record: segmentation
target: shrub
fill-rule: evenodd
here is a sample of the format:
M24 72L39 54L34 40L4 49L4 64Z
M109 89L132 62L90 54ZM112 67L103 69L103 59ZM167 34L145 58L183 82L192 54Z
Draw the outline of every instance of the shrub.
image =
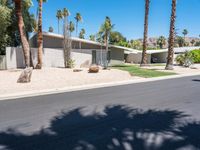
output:
M194 50L190 52L193 57L193 62L196 63L200 63L200 49L196 50Z
M178 64L182 66L184 65L184 56L181 54L182 55L178 55L175 60L176 60L177 64Z
M182 66L188 67L193 64L193 61L194 57L192 53L187 51L183 54L181 54L176 57L176 59L175 59L178 64Z
M71 59L67 62L67 66L70 68L74 68L75 66L75 60Z

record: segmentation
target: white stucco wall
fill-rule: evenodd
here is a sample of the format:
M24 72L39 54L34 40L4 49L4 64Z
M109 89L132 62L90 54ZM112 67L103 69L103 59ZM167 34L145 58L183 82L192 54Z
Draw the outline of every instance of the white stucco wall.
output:
M61 49L56 49L44 48L43 51L43 66L46 67L64 67L64 59L63 50ZM7 64L6 68L9 69L24 68L25 66L23 53L22 48L15 48L7 47L6 50L6 64ZM80 65L87 61L89 61L90 65L92 62L92 50L88 50L74 49L73 48L71 56L74 61L75 59L75 67L80 67ZM101 62L105 59L106 59L106 53L100 50L96 50L96 56L97 56L96 60L98 64L102 64ZM36 47L31 49L33 61L34 67L37 63L37 51Z

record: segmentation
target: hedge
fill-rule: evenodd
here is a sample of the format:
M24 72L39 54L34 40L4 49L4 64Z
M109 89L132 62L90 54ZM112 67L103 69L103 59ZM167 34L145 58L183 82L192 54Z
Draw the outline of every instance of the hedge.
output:
M200 49L196 49L198 50L193 50L190 52L193 56L193 62L196 63L200 63Z

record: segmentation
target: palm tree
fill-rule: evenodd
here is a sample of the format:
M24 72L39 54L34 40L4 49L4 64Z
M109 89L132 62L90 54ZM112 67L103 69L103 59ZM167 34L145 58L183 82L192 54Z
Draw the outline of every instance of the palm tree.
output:
M95 41L95 35L90 35L89 38L91 41Z
M76 37L78 33L78 23L82 21L82 17L80 13L77 13L75 18L76 22Z
M192 46L194 46L194 45L196 42L193 38L191 41Z
M163 49L163 46L166 45L166 40L164 36L160 36L157 41L157 45L158 44L160 49Z
M70 14L69 10L65 8L64 8L62 13L64 20L64 28L65 30L65 25L69 26L68 25L68 17Z
M69 37L70 36L69 33L68 18L68 17L70 14L69 10L68 10L65 8L64 7L62 14L62 15L64 19L63 30L64 40L63 44L64 56L64 64L66 68L70 68L71 67L70 63L71 59L71 41Z
M39 8L39 12L38 27L38 62L36 66L36 69L42 69L42 58L43 44L42 46L43 42L42 27L42 6L43 2L46 2L46 0L38 0Z
M112 25L111 20L108 16L105 18L105 20L100 29L99 34L102 35L105 41L106 47L106 54L108 57L108 45L110 34L112 30L114 27L114 25ZM107 60L105 64L104 65L105 70L106 69L108 65L107 62Z
M14 0L16 13L18 24L19 31L22 45L24 55L25 63L26 67L30 67L30 48L26 35L24 23L22 13L22 1L20 0Z
M169 42L168 48L168 52L167 63L165 69L168 70L173 70L173 65L174 53L174 49L175 33L175 29L176 13L176 5L177 1L176 0L172 0L172 8L171 13L170 26L170 30L168 44Z
M188 34L188 30L186 29L184 29L182 33L184 36L184 41L187 34Z
M147 48L147 44L148 40L147 42L148 38L148 24L149 10L150 0L146 0L145 3L145 17L144 26L144 30L143 45L143 50L142 55L141 66L145 66L147 63L147 52L146 54Z
M58 22L58 35L60 32L59 33L60 30L60 20L61 20L63 16L62 15L62 11L61 10L57 10L57 14L56 15Z
M79 34L79 38L84 39L85 37L84 38L85 33L85 29L82 28Z
M51 34L54 30L52 26L49 27L49 32L51 32Z
M69 24L70 38L72 33L75 29L74 24L71 20Z

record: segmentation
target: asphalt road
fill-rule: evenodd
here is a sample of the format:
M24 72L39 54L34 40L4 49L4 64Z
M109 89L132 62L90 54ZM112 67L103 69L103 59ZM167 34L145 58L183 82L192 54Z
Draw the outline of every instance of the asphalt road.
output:
M172 149L196 150L200 150L200 76L188 77L151 82L126 85L73 92L58 94L34 97L11 100L0 101L0 150L82 150L110 150L114 149L121 150L174 150Z

